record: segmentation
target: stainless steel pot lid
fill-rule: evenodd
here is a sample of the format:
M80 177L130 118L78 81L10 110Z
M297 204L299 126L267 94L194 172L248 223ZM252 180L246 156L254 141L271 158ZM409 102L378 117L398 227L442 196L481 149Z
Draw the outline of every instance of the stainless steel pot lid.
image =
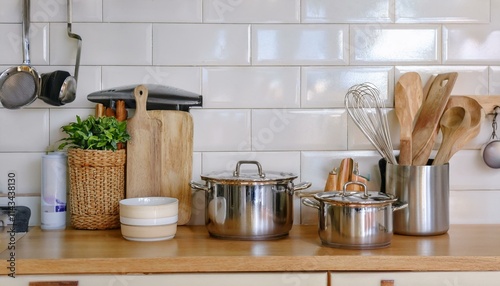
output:
M372 191L368 191L366 185L362 183L358 182L347 182L344 186L342 191L324 192L318 193L314 195L314 198L320 201L332 203L342 205L383 205L397 201L394 195L388 194L380 192ZM357 184L363 187L364 191L346 191L347 186L352 184Z
M201 175L201 179L208 181L225 184L275 184L282 181L290 181L298 177L292 173L282 172L263 172L262 168L260 163L256 161L240 161L236 164L236 168L234 172L225 171L215 172ZM248 171L240 172L240 166L243 164L253 164L257 166L257 172L252 172Z

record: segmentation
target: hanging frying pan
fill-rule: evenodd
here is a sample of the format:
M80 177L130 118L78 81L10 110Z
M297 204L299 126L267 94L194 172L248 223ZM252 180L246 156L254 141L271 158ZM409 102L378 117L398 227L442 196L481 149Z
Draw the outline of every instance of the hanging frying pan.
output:
M32 103L38 96L40 92L40 76L36 70L31 66L29 49L30 47L29 37L30 19L30 0L24 0L23 5L23 20L22 25L23 47L23 64L18 66L12 67L4 71L0 76L0 101L5 108L10 109L17 109Z
M73 76L67 71L58 70L47 74L42 74L41 79L42 80L40 98L46 103L57 106L63 105L74 101L76 96L77 83L78 73L80 62L81 47L82 39L79 35L72 33L72 0L67 0L67 15L68 19L67 24L67 32L69 37L78 40L75 69L74 76Z

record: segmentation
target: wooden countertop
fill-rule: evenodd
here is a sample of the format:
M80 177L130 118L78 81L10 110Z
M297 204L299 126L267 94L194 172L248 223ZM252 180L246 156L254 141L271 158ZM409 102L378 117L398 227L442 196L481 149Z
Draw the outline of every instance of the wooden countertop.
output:
M236 272L342 271L500 271L500 225L453 225L446 235L421 237L394 235L391 245L386 248L374 250L349 250L326 247L321 245L316 226L304 226L294 225L288 237L273 241L247 241L223 240L210 237L204 226L179 226L175 239L158 242L134 242L123 239L119 229L102 231L72 230L43 232L37 227L29 231L23 238L16 242L15 263L16 275L26 274L139 273ZM0 276L10 273L8 267L9 251L5 250L0 255Z

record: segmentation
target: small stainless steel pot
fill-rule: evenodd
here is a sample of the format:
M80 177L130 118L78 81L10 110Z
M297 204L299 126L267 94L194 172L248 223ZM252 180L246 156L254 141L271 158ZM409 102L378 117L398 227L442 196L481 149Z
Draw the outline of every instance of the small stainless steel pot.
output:
M343 191L323 192L314 195L314 199L302 198L302 204L315 208L319 210L319 235L321 240L324 245L338 248L365 249L382 248L390 245L393 234L393 211L401 209L407 206L406 202L398 205L397 200L394 196L383 193L367 191L366 185L358 182L349 182L344 185ZM346 191L347 186L351 184L357 184L362 186L364 191L360 192Z
M248 240L260 240L275 239L287 236L293 224L293 195L295 191L306 189L312 185L308 182L304 182L294 185L293 180L298 177L292 173L276 172L263 172L260 163L256 161L239 161L234 172L217 172L206 175L201 175L202 179L206 181L206 185L199 183L191 182L191 188L205 191L206 195L205 221L207 229L210 235L220 238ZM259 172L240 172L241 164L253 164L257 166Z

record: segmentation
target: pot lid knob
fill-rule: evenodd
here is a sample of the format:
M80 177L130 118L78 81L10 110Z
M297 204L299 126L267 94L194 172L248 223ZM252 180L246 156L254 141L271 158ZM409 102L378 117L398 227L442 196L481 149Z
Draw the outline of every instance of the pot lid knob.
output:
M256 165L258 169L258 173L260 178L264 178L265 177L265 173L263 173L261 164L257 161L247 161L243 160L237 162L235 171L233 172L233 176L235 177L239 177L240 173L240 166L243 164L254 164Z

